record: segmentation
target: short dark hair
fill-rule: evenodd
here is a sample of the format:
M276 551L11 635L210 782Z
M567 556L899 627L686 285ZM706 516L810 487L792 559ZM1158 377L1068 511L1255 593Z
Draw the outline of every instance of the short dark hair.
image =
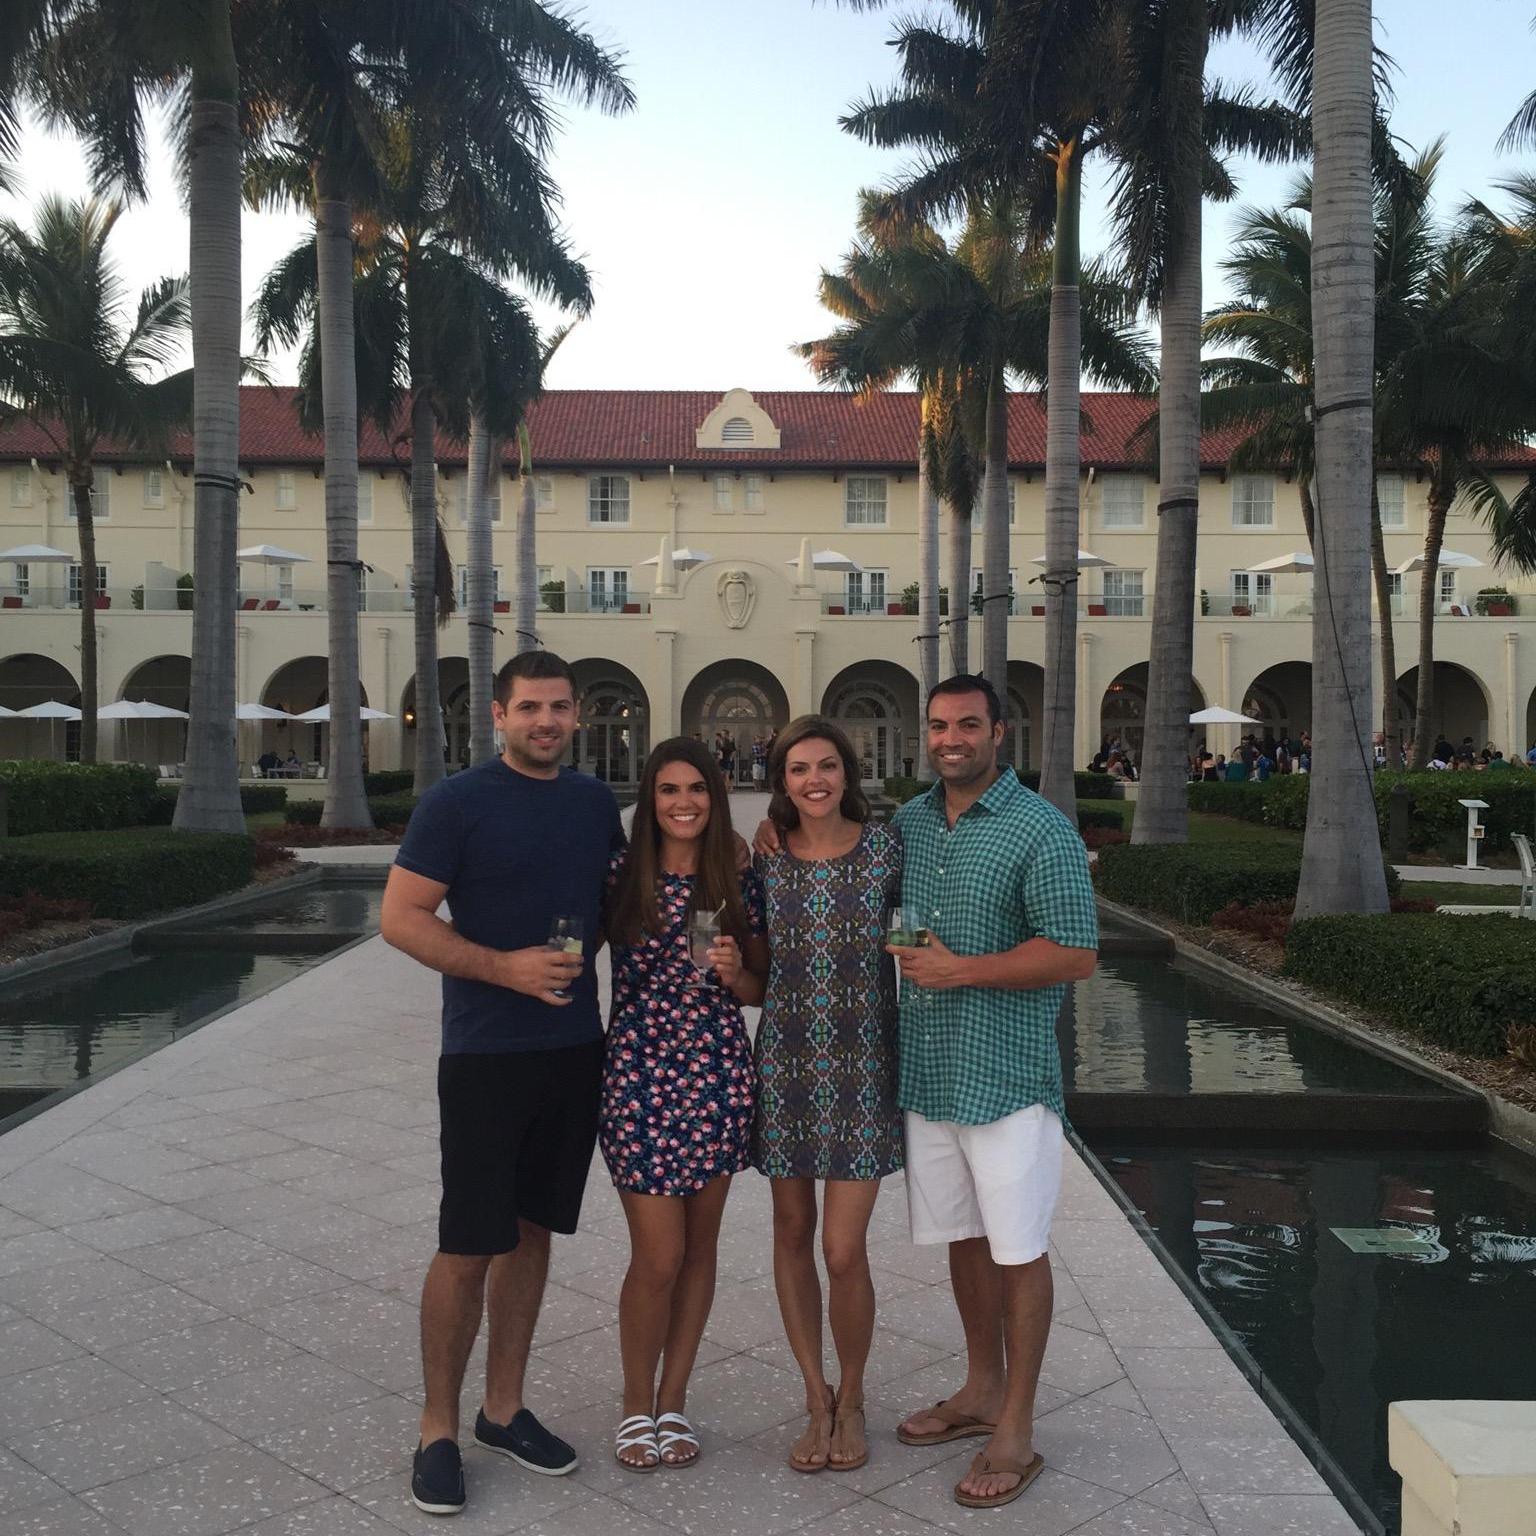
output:
M539 680L564 679L571 687L573 699L577 692L574 674L569 664L557 654L544 650L534 649L516 655L503 665L496 675L493 695L496 702L504 709L509 705L517 679Z
M979 692L985 699L990 723L994 727L1003 720L1003 711L997 694L991 683L984 677L978 674L963 673L955 675L937 684L930 690L925 711L935 697L943 695L961 695Z
M853 822L864 823L870 818L870 807L861 785L861 771L858 759L845 732L831 720L821 716L807 715L798 718L777 734L767 769L771 799L768 816L782 832L793 830L799 825L799 814L788 794L786 782L786 763L788 752L807 740L825 740L836 750L843 767L845 782L840 808L842 815Z

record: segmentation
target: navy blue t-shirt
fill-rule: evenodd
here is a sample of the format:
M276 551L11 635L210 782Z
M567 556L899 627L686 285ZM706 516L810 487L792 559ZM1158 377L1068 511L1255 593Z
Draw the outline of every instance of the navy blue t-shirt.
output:
M560 1008L507 988L450 976L443 977L443 1054L502 1053L580 1045L599 1038L601 1027L593 962L600 922L600 909L611 853L625 844L617 803L606 783L564 767L556 779L538 779L518 772L498 758L446 778L423 797L411 818L395 862L403 868L448 887L447 898L455 930L473 943L505 951L544 945L556 914L582 918L586 965L571 987L573 1002Z

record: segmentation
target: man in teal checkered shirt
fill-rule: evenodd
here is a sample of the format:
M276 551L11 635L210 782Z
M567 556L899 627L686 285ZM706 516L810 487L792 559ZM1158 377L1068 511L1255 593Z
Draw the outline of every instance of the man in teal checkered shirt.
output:
M954 1292L967 1337L968 1378L953 1396L908 1418L897 1431L905 1444L930 1445L975 1435L990 1437L954 1493L966 1507L994 1508L1019 1496L1044 1466L1032 1446L1033 1405L1053 1307L1047 1238L1061 1180L1065 1113L1055 1022L1069 983L1092 974L1098 945L1096 912L1084 845L1068 819L997 763L1004 732L997 694L981 676L960 675L936 686L927 703L927 752L939 783L900 809L895 821L904 849L902 902L908 924L928 930L926 945L892 949L901 962L899 1101L906 1115L908 1210L914 1242L947 1242Z

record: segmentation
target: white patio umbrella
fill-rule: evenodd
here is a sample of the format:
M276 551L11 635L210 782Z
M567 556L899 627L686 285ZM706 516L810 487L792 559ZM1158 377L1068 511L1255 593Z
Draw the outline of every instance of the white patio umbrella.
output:
M251 563L271 567L287 566L302 563L312 563L309 557L297 552L269 544L257 544L236 551L236 560L242 563Z
M1476 557L1469 554L1448 550L1441 550L1437 565L1442 569L1463 569L1482 568L1485 563ZM1419 553L1393 568L1395 574L1406 574L1421 571L1424 565L1423 554Z
M833 549L824 549L815 552L811 557L811 564L816 570L840 573L862 573L863 567L849 557ZM799 556L784 562L791 566L800 564Z
M101 707L98 711L98 720L151 721L173 719L185 720L190 718L188 712L149 701L120 700ZM143 744L147 752L147 726Z
M236 703L235 718L237 722L259 722L291 719L296 718L288 712L258 703Z
M56 746L56 735L54 722L61 720L79 722L82 718L82 711L77 707L50 700L28 707L16 712L19 716L31 719L48 720L50 735L50 754Z
M0 551L0 563L7 562L18 565L75 564L79 557L53 547L40 544L27 544Z
M1114 562L1080 548L1077 552L1077 568L1081 570L1111 566ZM1030 563L1044 566L1047 562L1047 556L1042 553L1030 559Z
M1193 713L1188 718L1188 723L1192 725L1200 724L1257 725L1263 723L1234 711L1219 707L1209 707Z
M1313 555L1305 552L1294 551L1248 567L1248 571L1256 573L1311 573L1315 567Z
M710 553L685 548L674 552L672 558L674 567L678 570L689 570L714 558ZM663 557L659 554L638 563L644 566L660 566Z
M297 714L290 717L298 721L313 723L331 723L331 709L328 702L308 711ZM363 722L392 719L395 717L388 713L365 705L360 707L360 718Z

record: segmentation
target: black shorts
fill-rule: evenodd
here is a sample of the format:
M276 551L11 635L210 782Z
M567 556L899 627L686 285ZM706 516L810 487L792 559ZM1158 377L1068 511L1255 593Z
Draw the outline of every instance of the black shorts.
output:
M438 1249L454 1255L496 1255L517 1247L519 1218L566 1235L576 1231L597 1130L604 1043L601 1038L579 1046L513 1053L444 1055L439 1061L438 1088L441 1119L442 1192Z

